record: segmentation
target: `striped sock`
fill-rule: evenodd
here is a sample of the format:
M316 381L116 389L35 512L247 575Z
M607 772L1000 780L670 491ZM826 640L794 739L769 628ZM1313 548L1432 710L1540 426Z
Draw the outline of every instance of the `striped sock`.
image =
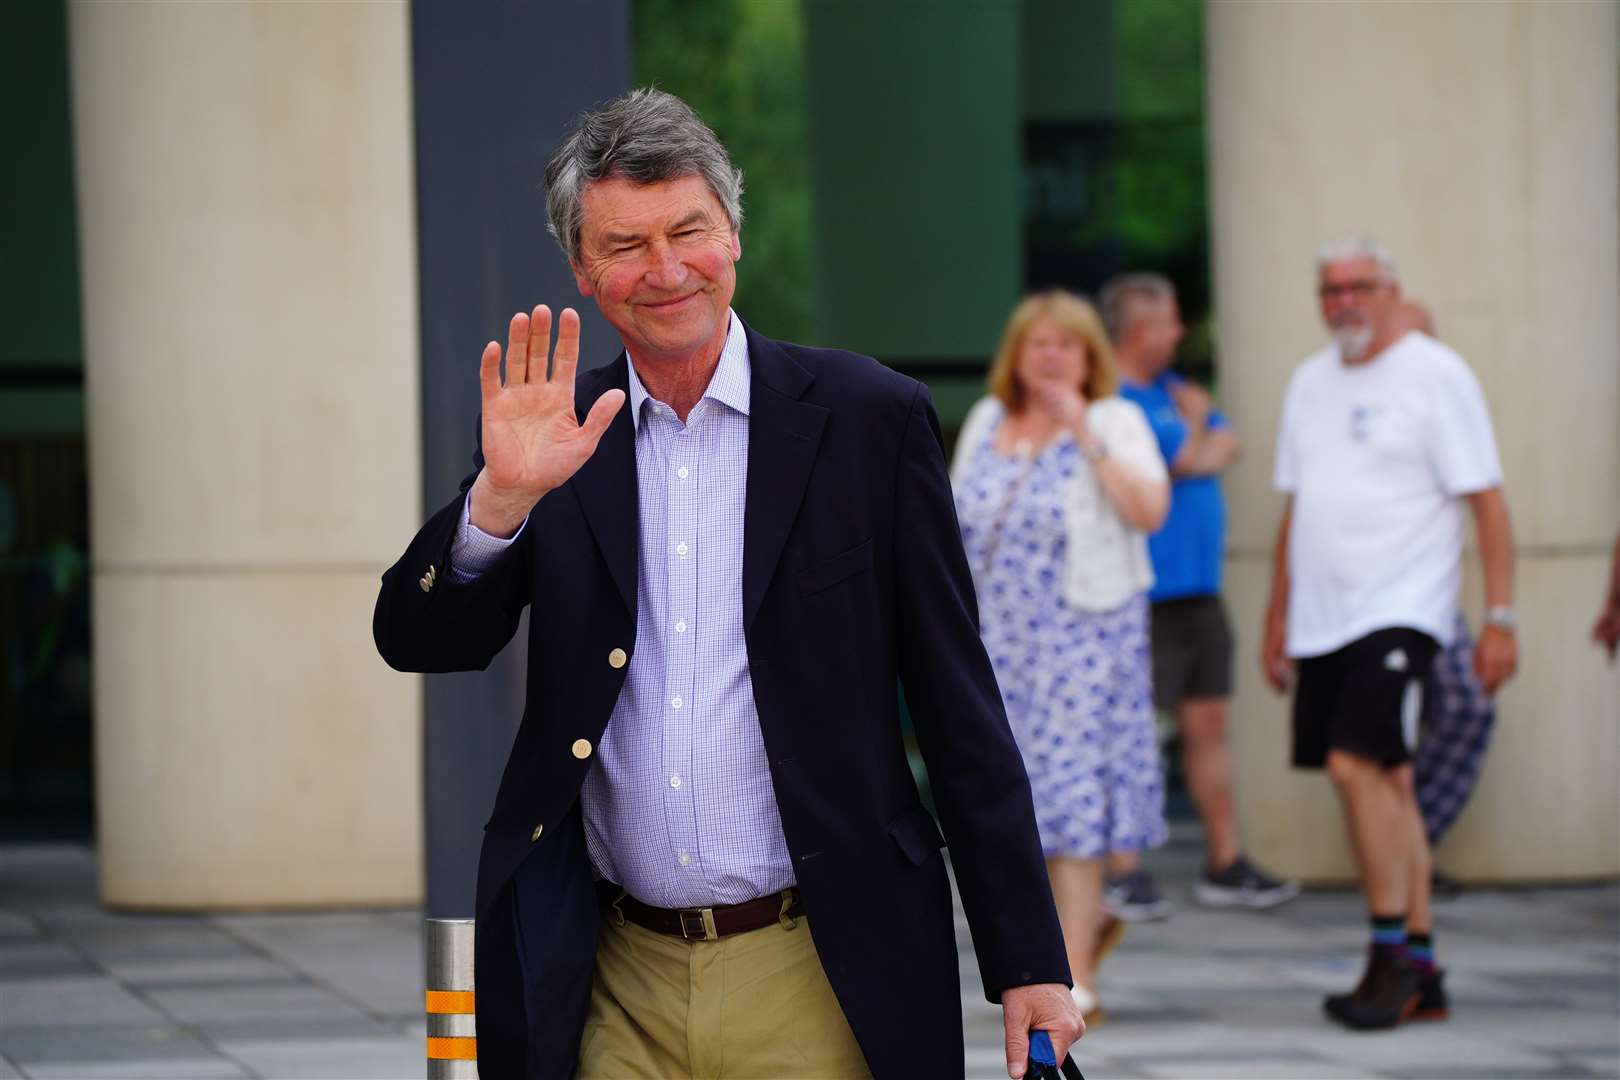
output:
M1375 946L1398 949L1406 944L1405 915L1375 915L1370 918L1372 942Z
M1407 933L1406 938L1406 953L1413 966L1421 973L1426 975L1432 973L1436 967L1434 958L1433 937L1432 931L1427 933Z

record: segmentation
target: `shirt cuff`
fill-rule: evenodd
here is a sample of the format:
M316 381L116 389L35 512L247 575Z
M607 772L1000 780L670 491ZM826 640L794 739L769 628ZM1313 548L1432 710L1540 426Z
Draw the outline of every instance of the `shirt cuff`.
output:
M484 532L470 522L470 491L465 499L456 536L451 551L451 573L454 580L463 583L472 581L488 570L520 535L527 524L527 517L511 538L499 538Z

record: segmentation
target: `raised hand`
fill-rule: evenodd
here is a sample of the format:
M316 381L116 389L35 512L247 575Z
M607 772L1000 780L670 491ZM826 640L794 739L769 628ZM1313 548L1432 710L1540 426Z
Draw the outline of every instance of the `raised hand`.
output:
M1213 397L1201 386L1186 380L1173 381L1169 391L1175 407L1190 426L1201 428L1206 425L1209 417L1214 408Z
M576 311L565 307L558 321L558 338L548 377L551 311L540 304L530 317L519 312L510 323L504 384L500 374L501 348L497 341L488 342L481 357L481 436L484 465L471 491L470 523L493 536L509 537L515 533L532 508L546 494L568 480L591 455L626 397L622 390L607 390L594 404L582 425L575 412L574 386L579 350L580 323Z
M1087 402L1076 386L1066 380L1056 379L1032 379L1026 386L1034 404L1067 429L1078 429L1085 417Z

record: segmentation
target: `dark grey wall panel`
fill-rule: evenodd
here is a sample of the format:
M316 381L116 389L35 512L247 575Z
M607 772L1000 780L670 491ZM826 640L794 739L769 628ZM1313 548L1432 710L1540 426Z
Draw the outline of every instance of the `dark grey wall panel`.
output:
M477 361L485 341L502 340L511 315L543 301L555 310L574 305L583 315L583 361L591 367L606 362L619 352L618 338L578 291L556 246L545 230L542 181L544 162L580 110L627 90L630 77L629 0L556 0L546 3L458 3L451 0L416 0L412 5L413 67L418 204L425 502L430 511L452 498L470 463L478 404ZM426 914L430 917L470 917L478 846L523 702L525 621L513 643L485 673L427 677L425 718Z

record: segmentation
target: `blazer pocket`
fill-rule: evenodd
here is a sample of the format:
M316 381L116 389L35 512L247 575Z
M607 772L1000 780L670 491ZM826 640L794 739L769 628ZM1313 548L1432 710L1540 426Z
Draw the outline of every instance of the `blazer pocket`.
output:
M827 589L856 574L873 569L874 561L872 541L870 539L798 574L799 587L806 596Z
M946 844L935 820L926 808L919 803L899 815L886 826L885 830L910 862L919 866Z

